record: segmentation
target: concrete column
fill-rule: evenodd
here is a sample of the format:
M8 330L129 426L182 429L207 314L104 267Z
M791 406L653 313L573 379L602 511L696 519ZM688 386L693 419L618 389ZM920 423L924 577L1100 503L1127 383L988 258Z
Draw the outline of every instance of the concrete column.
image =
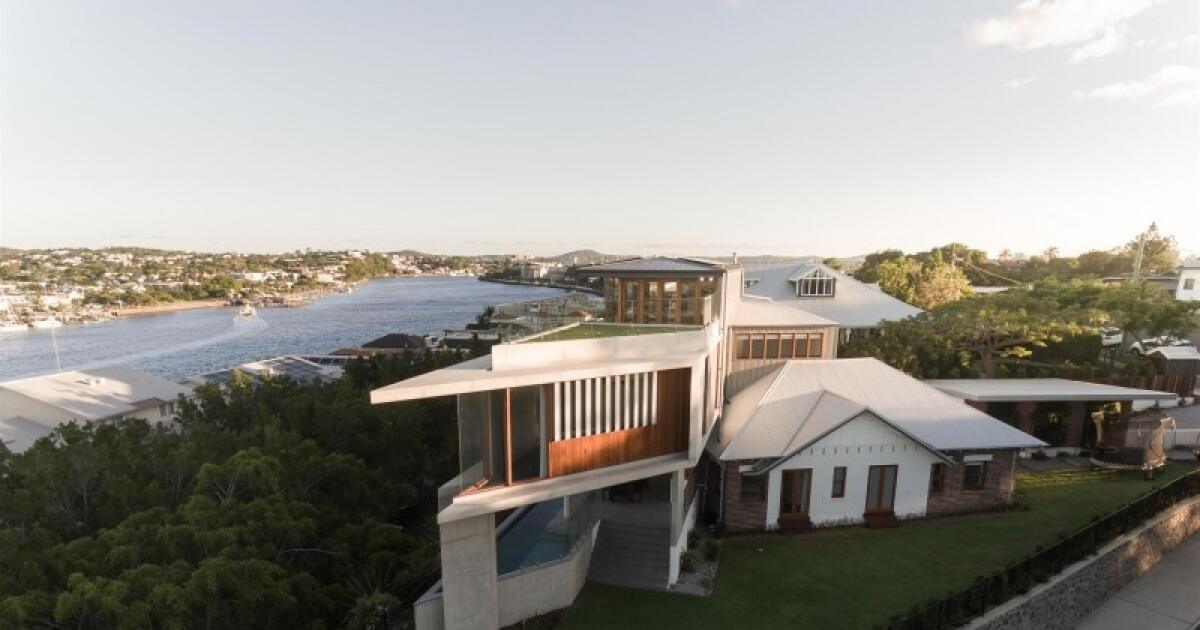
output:
M685 505L686 481L683 470L670 473L671 527L670 544L674 544L682 532L687 505Z
M1021 401L1016 403L1016 411L1018 423L1018 428L1025 433L1032 435L1034 431L1034 413L1037 408L1037 403L1032 401Z
M1082 440L1084 429L1084 424L1088 421L1087 416L1086 403L1081 401L1073 401L1068 404L1068 410L1066 420L1066 429L1065 442L1062 446L1074 447L1078 447L1082 446Z
M442 572L443 603L446 630L495 630L499 623L496 556L495 517L491 513L441 524L439 529Z

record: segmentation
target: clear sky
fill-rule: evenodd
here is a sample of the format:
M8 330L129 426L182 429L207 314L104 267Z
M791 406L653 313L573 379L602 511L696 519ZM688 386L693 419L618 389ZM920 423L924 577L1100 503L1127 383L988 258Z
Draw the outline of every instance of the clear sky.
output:
M0 245L23 247L124 244L209 250L276 251L297 248L413 248L442 253L520 252L550 254L585 246L618 253L856 255L888 247L916 250L955 240L986 249L1036 252L1055 245L1065 254L1121 244L1154 220L1188 252L1200 252L1200 88L1196 0L1015 0L882 2L729 0L329 2L7 0L0 4Z

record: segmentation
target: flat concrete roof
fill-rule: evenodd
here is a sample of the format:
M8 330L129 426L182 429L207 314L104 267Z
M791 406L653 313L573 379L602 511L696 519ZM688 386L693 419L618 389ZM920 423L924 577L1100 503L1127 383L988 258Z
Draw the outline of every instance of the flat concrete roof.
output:
M1008 379L932 379L924 382L948 394L966 400L982 402L1002 402L1097 401L1144 400L1175 400L1177 396L1171 393L1055 378L1012 378Z

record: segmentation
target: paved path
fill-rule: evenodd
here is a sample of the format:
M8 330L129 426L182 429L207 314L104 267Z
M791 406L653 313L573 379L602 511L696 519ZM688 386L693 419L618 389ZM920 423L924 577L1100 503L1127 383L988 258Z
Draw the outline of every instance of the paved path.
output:
M1195 535L1169 553L1148 572L1129 584L1098 608L1078 626L1076 630L1193 630L1200 627L1200 535Z

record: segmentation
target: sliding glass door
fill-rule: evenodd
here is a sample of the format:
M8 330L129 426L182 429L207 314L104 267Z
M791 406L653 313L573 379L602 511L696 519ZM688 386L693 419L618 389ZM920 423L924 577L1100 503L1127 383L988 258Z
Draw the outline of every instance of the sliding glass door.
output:
M780 515L807 515L809 511L811 492L812 469L782 470L780 505Z

